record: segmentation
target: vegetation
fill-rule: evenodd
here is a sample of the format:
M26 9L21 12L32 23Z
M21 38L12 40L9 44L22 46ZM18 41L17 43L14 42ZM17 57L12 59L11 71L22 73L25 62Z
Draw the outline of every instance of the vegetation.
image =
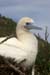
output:
M50 42L49 44L46 40L40 39L42 38L37 37L39 41L39 45L37 46L39 46L38 53L35 65L35 69L37 70L35 70L36 74L34 75L50 75Z
M15 33L16 24L18 24L12 20L12 19L4 17L6 16L1 16L0 14L0 37L7 36Z
M36 36L39 41L38 45L39 43L39 46L37 58L35 64L35 75L50 75L50 43L48 43L47 39L49 35L47 31L47 27L46 26L45 36L45 40L41 39L39 33L37 37L37 34ZM11 19L4 17L6 16L1 16L0 14L0 37L11 35L11 34L15 34L15 30L16 26L17 23L15 22ZM13 71L12 73L13 70L9 68L7 68L5 70L5 66L3 70L3 66L4 65L1 66L1 64L4 64L4 63L3 59L1 63L1 60L2 58L0 56L0 66L2 67L1 69L0 67L0 75L4 75L2 74L7 75L16 75ZM9 73L8 74L8 72L9 72Z

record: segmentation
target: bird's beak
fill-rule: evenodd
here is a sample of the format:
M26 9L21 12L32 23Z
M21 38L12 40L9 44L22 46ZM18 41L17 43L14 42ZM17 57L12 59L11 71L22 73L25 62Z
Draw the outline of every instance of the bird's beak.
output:
M28 24L30 25L26 25L27 30L28 29L31 29L42 30L42 28L37 26L34 24Z

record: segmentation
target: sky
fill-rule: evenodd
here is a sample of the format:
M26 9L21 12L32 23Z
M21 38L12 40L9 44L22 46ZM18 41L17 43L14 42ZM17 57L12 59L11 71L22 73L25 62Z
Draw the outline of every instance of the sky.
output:
M39 26L43 28L43 30L41 31L32 31L40 34L42 38L44 38L45 28L47 25L48 27L49 36L48 40L50 43L50 0L0 0L0 14L4 15L2 16L6 16L10 18L11 18L17 22L19 19L25 16L31 17L35 22L37 26Z

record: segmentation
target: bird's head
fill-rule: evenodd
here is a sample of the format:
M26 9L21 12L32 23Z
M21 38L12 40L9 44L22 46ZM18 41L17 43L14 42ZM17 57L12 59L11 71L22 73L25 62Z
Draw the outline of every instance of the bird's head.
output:
M42 28L41 27L37 27L34 22L34 20L28 17L24 17L21 19L20 20L18 23L17 28L20 28L26 30L34 29L41 30Z

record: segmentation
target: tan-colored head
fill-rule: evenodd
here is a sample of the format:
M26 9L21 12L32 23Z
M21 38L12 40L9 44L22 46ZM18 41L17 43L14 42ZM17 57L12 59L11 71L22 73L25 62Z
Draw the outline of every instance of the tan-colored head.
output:
M30 25L35 22L30 18L28 17L24 17L20 19L17 26L17 29L28 30L28 27L27 27L30 23Z
M33 25L36 24L33 22L35 21L28 17L24 17L20 19L17 25L16 29L16 33L17 35L22 34L25 32L29 32L30 29L42 29Z
M18 28L22 29L26 29L24 30L28 29L26 30L33 29L42 29L39 27L35 26L34 20L32 18L26 17L24 17L20 19L17 26L17 30Z

